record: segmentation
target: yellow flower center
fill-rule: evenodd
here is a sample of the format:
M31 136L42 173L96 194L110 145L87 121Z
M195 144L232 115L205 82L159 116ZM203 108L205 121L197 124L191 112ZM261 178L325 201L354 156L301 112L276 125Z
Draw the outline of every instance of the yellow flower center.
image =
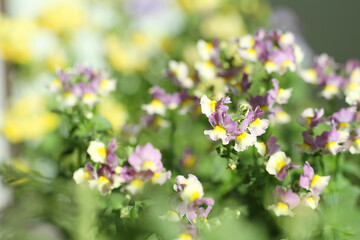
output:
M141 168L146 171L147 170L155 171L157 167L156 166L154 162L150 161L146 161L142 164Z
M214 47L212 43L207 43L206 46L206 50L210 52L211 51L212 51Z
M338 92L338 88L336 86L332 85L326 85L324 89L324 93L325 92L332 94L336 94Z
M138 179L135 179L131 181L131 185L135 187L139 187L139 188L143 187L144 183L142 180Z
M310 188L311 188L315 187L313 186L319 183L320 180L321 182L321 176L320 176L316 174L313 178L310 184Z
M186 233L181 233L177 239L178 240L192 240L193 239L192 236Z
M258 118L252 122L251 125L256 126L262 125L261 124L261 120L262 119Z
M196 191L192 193L190 198L190 202L192 202L197 199L200 198L200 193L197 191Z
M212 112L215 112L216 110L216 106L217 102L214 100L213 99L210 103L210 105Z
M98 182L102 184L106 184L110 182L109 179L103 176L101 176L98 178Z
M103 158L106 158L106 148L104 147L99 147L101 148L97 148L99 149L97 150L99 155Z
M213 131L214 131L215 134L226 134L226 130L222 127L218 125L216 126L215 126Z
M282 159L276 163L276 171L277 173L281 171L281 170L286 164L286 163L284 159Z
M345 122L346 123L341 123L339 124L339 128L346 128L350 126L350 124Z
M100 88L104 88L108 85L109 81L108 79L102 79L100 83Z
M337 143L333 141L334 142L330 142L325 145L324 149L327 150L333 148L337 145Z
M153 105L155 107L163 107L164 105L160 100L154 99L151 101L151 105Z
M248 133L244 132L242 133L239 135L238 135L236 139L240 141L244 140L247 136L247 134Z

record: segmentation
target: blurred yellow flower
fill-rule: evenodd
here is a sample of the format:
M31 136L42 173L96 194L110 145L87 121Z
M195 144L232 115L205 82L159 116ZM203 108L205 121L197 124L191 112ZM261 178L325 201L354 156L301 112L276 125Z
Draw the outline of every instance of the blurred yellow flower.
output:
M196 46L195 41L194 44L190 45L190 44L185 46L182 54L185 62L186 63L190 66L192 66L198 61L201 59Z
M108 59L111 65L117 70L123 73L127 74L139 71L142 71L146 69L149 63L147 58L140 53L134 48L120 41L118 37L114 34L108 36L105 40L105 45ZM142 44L139 43L144 40L141 40L139 36L138 39L134 40L138 46Z
M108 119L112 126L115 134L121 132L123 126L125 125L127 117L127 112L125 108L122 104L118 102L114 99L110 97L106 98L104 98L100 103L98 107L98 113L102 115L106 118Z
M54 71L57 67L61 69L64 69L67 65L67 61L65 56L62 52L58 51L57 51L52 54L49 55L46 60L46 64L49 70Z
M239 13L235 12L228 12L217 15L209 17L202 22L200 26L200 31L203 37L210 39L217 38L224 40L229 39L235 37L239 37L246 34L247 31L243 19Z
M78 29L84 25L86 21L85 12L81 7L76 1L64 1L66 2L61 2L51 5L43 10L39 17L39 24L59 34L68 33L66 32L71 32Z
M207 12L215 9L220 5L221 1L222 0L178 0L178 1L180 5L185 11L194 12Z
M24 19L11 18L4 16L0 16L0 56L5 60L17 63L24 64L29 62L32 60L33 54L31 49L32 39L36 32L36 26L32 21Z
M20 99L10 106L10 108L6 110L4 114L3 125L1 128L1 130L5 136L9 141L13 143L17 143L28 140L38 140L42 138L45 134L57 128L59 124L59 116L46 110L46 106L47 102L45 96L35 95L31 95Z

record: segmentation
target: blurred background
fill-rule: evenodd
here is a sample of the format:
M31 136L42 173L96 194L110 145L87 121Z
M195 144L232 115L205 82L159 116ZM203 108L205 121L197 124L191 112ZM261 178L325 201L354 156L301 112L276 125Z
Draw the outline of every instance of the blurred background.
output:
M200 38L211 42L214 38L229 39L253 33L261 27L294 32L297 42L302 48L305 54L304 67L309 66L314 56L325 52L334 57L337 62L344 62L350 58L360 58L360 49L356 47L360 40L360 33L355 27L360 20L358 12L360 2L355 0L341 1L333 0L303 1L269 0L30 0L0 0L0 161L24 158L50 177L56 175L54 168L48 160L57 150L58 138L53 133L59 126L59 118L49 110L49 96L48 85L55 77L55 69L70 67L77 63L84 63L97 69L105 69L113 77L118 80L117 93L103 101L103 113L109 119L116 135L121 132L125 123L133 123L140 118L140 105L150 100L148 89L162 80L162 74L170 59L181 60L192 66L199 58L195 45ZM11 191L0 184L0 209L11 199Z

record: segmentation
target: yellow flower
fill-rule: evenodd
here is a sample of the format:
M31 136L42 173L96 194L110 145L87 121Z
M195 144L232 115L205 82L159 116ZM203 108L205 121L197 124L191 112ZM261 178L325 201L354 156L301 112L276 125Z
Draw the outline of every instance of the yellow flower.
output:
M98 112L109 120L115 133L119 133L122 129L126 122L127 116L128 115L126 110L124 106L120 103L111 98L104 98L100 103L98 107Z
M149 63L148 59L138 52L128 44L122 43L116 35L112 34L105 39L105 46L109 63L117 70L123 73L128 74L139 71L142 71L146 69Z
M62 2L52 5L44 10L40 15L39 20L40 25L50 29L56 33L61 34L74 31L78 29L83 26L86 21L85 13L79 4L74 1L68 1L66 2Z
M221 1L219 0L178 0L178 1L180 5L185 11L194 12L207 12L217 8L220 5Z
M57 67L61 69L63 69L66 67L67 63L67 61L65 55L61 52L57 51L49 55L46 60L46 64L49 70L54 71L55 71Z
M239 13L231 12L220 14L219 15L211 16L203 21L200 27L200 31L203 36L210 39L215 38L224 39L228 39L234 37L239 37L246 34L247 31L243 19Z
M9 109L6 110L4 115L3 124L1 130L5 136L9 141L13 143L17 143L28 140L39 140L47 133L57 128L59 123L59 118L57 115L46 110L46 101L45 97L36 95L31 95L33 96L28 96L21 99L12 104Z
M17 19L0 16L0 56L4 59L8 61L15 62L21 64L25 64L30 62L33 58L32 45L32 41L34 36L36 32L36 27L32 21L24 19Z

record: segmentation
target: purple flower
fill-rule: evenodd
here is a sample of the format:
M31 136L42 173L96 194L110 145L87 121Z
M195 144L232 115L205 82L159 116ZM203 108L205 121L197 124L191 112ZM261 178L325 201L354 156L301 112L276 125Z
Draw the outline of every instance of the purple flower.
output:
M199 198L192 202L184 209L184 207L179 208L179 213L181 217L185 214L189 221L192 222L196 219L206 219L214 204L214 200L211 198ZM205 208L199 206L206 205L207 207Z
M268 207L269 210L273 210L276 216L293 216L294 214L291 210L297 206L300 202L299 196L296 194L290 189L286 191L285 192L281 186L277 186L274 190L273 192L275 199L276 204L272 205Z
M339 112L335 112L330 118L330 119L335 121L337 124L339 128L349 128L351 123L355 120L356 112L356 107L354 106L346 109L345 108L341 108Z
M302 134L303 138L303 142L300 146L300 144L296 144L297 151L300 153L306 153L311 154L315 153L318 147L316 144L312 135L310 135L308 131L303 131Z
M300 186L318 195L322 192L324 188L328 185L330 178L330 176L323 176L315 175L313 168L311 166L307 160L304 166L304 172L300 177Z
M307 128L313 128L320 124L320 123L325 122L326 119L322 117L324 113L324 109L322 108L318 110L319 109L316 109L308 108L304 110L302 114L299 115L297 120L299 124Z
M160 151L154 148L151 143L148 143L144 146L137 146L135 150L129 157L128 161L132 167L134 167L136 171L147 171L149 170L153 172L157 172L160 173L163 169L163 165L161 161L161 156L162 158Z
M214 100L210 100L206 95L203 95L200 100L201 109L202 113L206 115L208 118L212 114L219 111L224 112L225 112L230 108L227 106L223 104L231 103L231 101L229 97L221 98L218 102Z
M274 175L275 175L277 179L282 180L284 180L287 175L287 170L290 168L299 168L301 167L293 163L291 163L291 159L286 156L284 152L280 151L279 151L270 156L270 157L267 163L266 164L266 170L269 174Z
M319 136L317 136L315 142L318 147L323 149L322 153L325 154L331 153L331 154L335 155L339 152L343 150L343 147L338 144L340 140L340 134L336 129L334 125L330 131L325 131Z
M230 115L225 112L221 111L217 111L210 115L209 120L209 121L214 128L213 130L206 130L205 129L204 134L209 136L211 140L216 141L219 139L221 139L224 145L228 144L231 139L233 139L234 134L238 131L237 128L238 123L235 121L233 121L231 115Z
M117 148L116 144L116 140L114 137L110 142L106 150L106 162L111 165L117 166L117 156L114 152Z
M234 149L239 152L245 150L250 146L254 145L256 142L256 137L262 135L266 130L270 122L266 119L260 119L260 115L261 116L263 112L260 108L261 107L256 107L255 111L253 111L250 107L248 111L248 112L239 129L234 133L235 139L235 145Z
M255 143L255 147L257 148L258 152L261 156L270 156L280 151L281 147L279 144L277 144L278 139L276 137L270 136L265 143L263 142L259 142Z

